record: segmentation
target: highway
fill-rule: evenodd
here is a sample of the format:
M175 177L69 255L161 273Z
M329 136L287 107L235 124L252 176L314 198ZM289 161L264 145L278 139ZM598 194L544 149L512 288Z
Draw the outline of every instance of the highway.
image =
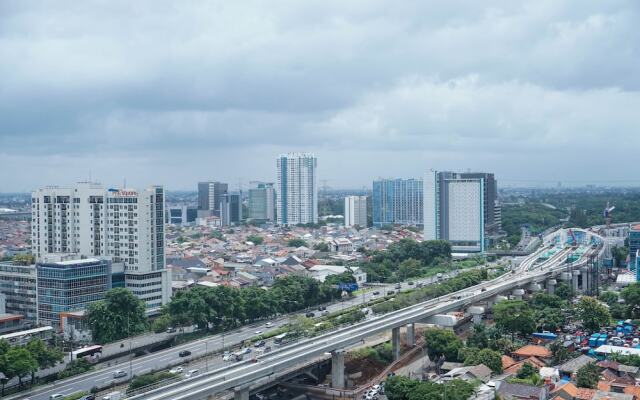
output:
M372 335L414 322L423 320L428 317L464 307L505 292L513 288L524 287L528 284L546 279L566 269L565 259L571 249L562 249L539 266L534 266L539 255L547 249L541 249L525 259L516 270L495 279L441 298L431 300L329 333L280 348L259 357L257 363L245 361L214 370L197 377L132 397L130 399L163 400L196 400L204 398L208 395L249 384L251 382L276 379L278 373L294 366L302 361L333 351L343 349ZM578 262L583 262L592 251L588 251Z
M82 391L88 391L95 387L107 386L114 382L120 384L128 381L132 376L165 369L178 365L193 364L193 360L200 358L207 354L221 352L223 348L223 335L219 334L135 358L130 362L116 364L112 362L108 365L98 364L96 370L63 380L6 398L10 400L16 399L48 400L52 394L58 394L68 395ZM290 316L306 315L306 311L301 312L271 320L272 325L269 329L265 325L267 321L250 325L225 333L224 338L224 349L239 345L243 340L247 340L255 336L258 330L265 332L276 329L288 323ZM395 283L373 288L358 296L326 306L329 312L335 312L358 304L362 304L391 290L397 291ZM414 285L409 285L407 281L401 284L401 290L413 289L418 283L429 284L436 282L438 278L434 277L413 280ZM117 370L123 370L128 374L125 378L113 379L113 373ZM180 357L178 353L184 350L190 351L192 356ZM458 270L444 275L444 280L457 275ZM210 364L210 369L221 361L217 360ZM318 316L317 310L311 310ZM377 290L380 295L373 295ZM185 370L193 368L189 366Z

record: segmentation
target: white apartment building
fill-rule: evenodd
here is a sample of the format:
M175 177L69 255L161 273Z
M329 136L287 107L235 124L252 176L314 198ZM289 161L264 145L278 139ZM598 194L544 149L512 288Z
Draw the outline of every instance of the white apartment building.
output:
M363 227L367 227L367 196L347 196L345 198L344 219L346 227L356 226Z
M148 309L155 309L168 302L171 295L171 276L165 265L165 209L164 188L156 186L140 191L132 189L105 189L100 184L83 182L71 188L48 187L32 192L32 249L37 259L41 260L49 253L63 253L76 254L80 257L110 257L114 264L121 263L125 266L125 286L144 301Z
M289 153L278 157L277 164L276 206L277 210L277 224L282 225L292 225L318 222L317 170L317 158L311 153Z
M484 199L484 178L461 178L458 174L450 172L432 172L426 174L424 181L424 240L446 240L450 242L453 251L468 252L484 252L484 212L485 208Z

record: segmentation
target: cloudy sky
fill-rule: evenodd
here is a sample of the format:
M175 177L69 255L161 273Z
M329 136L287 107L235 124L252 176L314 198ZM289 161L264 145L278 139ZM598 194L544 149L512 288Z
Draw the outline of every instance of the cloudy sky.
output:
M247 186L249 181L275 179L275 156L286 151L311 151L319 157L319 178L338 188L369 186L372 179L381 176L420 177L427 169L492 170L503 184L556 182L640 184L638 156L640 149L640 2L635 0L431 1L330 0L314 1L160 1L53 1L1 0L0 5L0 191L22 191L49 184L66 184L90 178L115 186L126 178L130 187L164 183L169 189L194 189L197 180L214 179Z

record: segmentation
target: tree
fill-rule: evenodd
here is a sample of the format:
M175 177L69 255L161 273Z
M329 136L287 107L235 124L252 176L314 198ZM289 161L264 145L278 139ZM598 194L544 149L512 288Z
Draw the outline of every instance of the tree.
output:
M483 364L492 370L496 374L502 373L503 368L502 365L502 353L486 348L482 349L468 348L472 351L467 351L465 355L464 362L465 365L470 366L481 364Z
M158 333L165 332L171 325L171 317L167 314L163 314L156 318L153 322L150 328L154 331L152 332Z
M556 288L555 292L557 296L564 300L570 300L573 296L573 291L571 287L566 283L564 282L560 282L556 287Z
M428 354L431 360L436 360L439 356L444 355L445 359L449 361L458 361L458 352L463 346L461 340L457 337L453 331L449 330L434 328L429 329L426 329L424 333Z
M624 288L621 292L621 296L625 301L625 303L634 318L640 318L640 283L635 282L631 284Z
M292 239L287 242L287 246L296 248L299 247L308 247L308 245L306 241L302 239L296 238L297 239Z
M5 354L9 374L4 373L9 377L18 377L20 386L22 386L22 379L38 370L38 363L34 356L28 351L26 347L14 346Z
M536 293L531 300L530 305L534 308L542 310L548 308L553 308L558 309L562 308L562 300L559 296L555 295L551 295L546 293Z
M527 335L534 332L536 324L533 312L523 300L506 300L495 304L493 309L495 322L497 327L512 334L519 333L523 335Z
M584 296L581 299L576 308L578 317L582 321L584 328L591 330L598 330L601 326L605 326L609 324L611 319L610 313L606 306L601 303L593 297Z
M329 246L326 242L319 242L321 243L316 243L313 247L313 249L319 251L324 252L328 252L330 251Z
M54 347L47 347L43 341L39 339L32 339L27 343L26 348L36 360L39 369L51 368L63 360L64 354L58 349ZM35 371L32 371L32 382L35 381Z
M553 365L558 365L568 360L571 356L567 348L563 345L562 341L558 340L553 342L550 346L550 351L551 349L553 355L552 362Z
M534 375L538 374L539 372L538 368L537 368L528 362L525 362L521 368L517 371L517 375L516 375L518 379L528 379L532 377Z
M409 394L419 385L419 382L404 376L392 376L387 379L385 383L385 394L389 400L404 400L408 399Z
M563 326L565 322L565 318L561 309L547 307L541 310L536 310L535 315L537 328L541 330L555 331Z
M103 343L108 343L145 332L147 325L144 302L133 294L130 290L123 288L114 288L107 292L104 300L90 304L87 311L87 316L88 324L92 332L93 338L96 342Z
M599 300L610 306L610 307L617 304L619 299L618 293L610 291L606 291L602 293L601 293L599 297Z
M248 235L246 239L248 241L254 244L255 245L260 245L264 242L264 238L262 236L256 235Z
M578 369L577 374L577 383L578 387L585 388L596 388L598 383L600 374L600 370L595 363L592 362L585 365Z

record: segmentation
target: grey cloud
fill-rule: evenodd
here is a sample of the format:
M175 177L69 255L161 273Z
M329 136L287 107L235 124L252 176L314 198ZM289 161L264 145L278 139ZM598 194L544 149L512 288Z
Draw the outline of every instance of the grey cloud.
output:
M111 164L98 172L109 179L117 178L128 163L136 167L124 171L145 181L154 179L152 171L162 171L162 181L179 188L192 186L184 179L206 170L218 179L271 179L275 154L287 150L316 151L321 157L321 172L340 185L359 185L378 175L397 174L416 176L431 166L492 168L499 174L558 179L556 172L566 160L580 161L572 155L559 159L569 149L595 159L603 147L630 157L631 147L640 144L636 132L639 97L638 56L640 6L634 1L559 0L470 2L466 1L391 1L170 2L149 0L140 2L4 1L0 4L0 163L23 163L22 177L0 173L0 189L53 183L56 175L42 176L40 168L72 175L92 159ZM516 171L510 166L513 159L546 167ZM579 172L587 177L600 173L595 166ZM358 170L344 176L348 166Z

